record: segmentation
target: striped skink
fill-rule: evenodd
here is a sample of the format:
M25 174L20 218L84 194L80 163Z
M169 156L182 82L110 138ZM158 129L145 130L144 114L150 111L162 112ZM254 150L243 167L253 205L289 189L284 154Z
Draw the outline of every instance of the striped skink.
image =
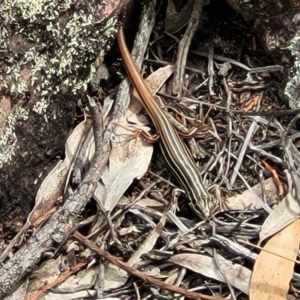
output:
M197 167L186 146L183 142L174 128L163 110L162 110L158 101L151 93L149 88L142 77L135 64L128 50L125 40L123 28L120 28L118 35L118 41L119 47L124 64L128 74L134 86L140 95L142 102L153 122L160 137L160 148L169 168L178 181L181 186L187 194L190 199L192 208L197 215L206 219L210 217L210 211L216 207L214 200L208 192L202 182L201 175Z

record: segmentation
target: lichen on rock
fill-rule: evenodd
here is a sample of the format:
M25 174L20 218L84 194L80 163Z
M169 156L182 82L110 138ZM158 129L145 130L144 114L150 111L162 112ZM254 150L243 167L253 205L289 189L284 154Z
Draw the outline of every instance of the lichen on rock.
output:
M290 76L289 80L288 80L285 88L284 93L288 99L289 105L292 109L299 109L300 107L300 36L296 35L291 41L288 47L289 50L294 59L294 64L290 71Z
M11 160L13 155L15 154L14 150L16 141L16 137L15 128L16 123L27 119L28 117L28 111L24 109L21 107L17 107L14 111L14 113L8 115L4 129L0 137L0 168L2 167L4 163Z
M77 96L78 92L87 89L87 85L93 77L97 70L96 57L103 56L116 32L117 17L112 17L104 23L99 22L99 14L100 4L96 1L80 1L58 0L54 1L40 0L18 1L4 0L0 7L0 15L3 16L0 32L1 41L0 45L1 59L0 89L3 93L12 95L15 103L25 99L28 104L27 108L39 114L44 114L52 99L58 95L66 94Z
M8 214L7 209L12 205L7 202L16 203L22 202L23 197L33 201L36 189L33 185L37 177L45 168L53 165L55 159L52 153L62 153L64 145L70 131L73 127L76 103L87 89L88 84L93 78L102 64L104 55L111 45L116 33L118 17L117 12L105 20L102 13L106 1L88 0L2 0L0 6L0 98L5 97L10 100L12 109L5 121L0 131L0 166L1 170L0 181L0 221ZM30 207L29 203L22 211L25 216Z

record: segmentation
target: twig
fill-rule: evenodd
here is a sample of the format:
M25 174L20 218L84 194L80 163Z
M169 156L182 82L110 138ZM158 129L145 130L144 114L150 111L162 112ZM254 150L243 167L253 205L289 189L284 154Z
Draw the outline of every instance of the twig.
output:
M102 117L96 104L90 97L89 105L93 120L93 127L94 131L96 152L92 161L91 166L82 182L74 193L65 202L63 206L58 209L44 226L36 230L24 246L16 252L14 256L0 268L0 298L9 293L25 275L33 269L40 260L43 253L51 250L53 243L60 245L66 241L74 230L79 222L79 216L82 210L90 199L96 187L96 184L102 174L104 167L107 163L110 150L110 131L105 131L104 136L102 136L103 129L102 124Z
M182 96L182 92L183 80L185 72L185 67L190 44L198 25L202 12L203 0L195 0L193 9L191 15L191 17L188 23L186 30L182 39L179 44L178 48L178 52L174 72L174 80L172 90L174 95Z
M192 299L196 299L201 300L199 299L216 300L224 300L224 298L219 297L215 296L211 296L186 290L182 288L175 286L157 279L151 276L145 274L130 266L126 263L113 256L106 251L100 248L93 242L88 239L82 235L77 231L75 231L74 236L86 246L91 250L95 252L99 255L103 257L115 265L121 268L126 271L133 276L137 277L152 286L163 289L178 293Z

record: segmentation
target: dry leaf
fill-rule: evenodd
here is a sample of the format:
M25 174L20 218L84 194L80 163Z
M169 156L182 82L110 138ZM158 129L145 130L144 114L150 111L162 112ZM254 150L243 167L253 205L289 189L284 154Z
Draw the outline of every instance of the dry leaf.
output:
M179 13L177 13L173 0L168 0L167 14L165 22L165 30L169 32L170 33L175 33L180 30L183 26L185 26L190 19L190 16L192 12L194 5L194 0L188 0L187 4L182 8L181 9Z
M128 142L124 145L125 141L118 143L113 143L111 153L110 152L109 164L106 168L101 178L101 182L97 186L97 188L94 193L98 199L103 199L102 204L106 210L110 211L114 208L118 201L133 181L134 179L142 177L147 170L150 162L153 150L152 146L143 142L139 137Z
M261 251L255 263L251 280L250 293L250 299L257 300L257 299L264 300L270 299L275 300L287 299L290 281L292 278L294 270L294 262L264 251ZM300 229L300 220L298 219L280 231L280 232L270 239L264 247L264 249L272 252L284 257L294 260L297 255L299 247Z
M180 254L172 256L169 261L203 275L217 280L225 283L223 276L220 272L215 263L213 258L205 255L196 254L192 254ZM235 264L219 255L217 255L220 267L225 275L226 274L227 278L231 285L237 288L246 294L250 293L249 292L249 286L251 274L251 271L244 267L238 264Z
M82 294L78 291L74 293L74 290L82 286L82 288L93 285L96 274L99 273L99 265L90 268L86 268L73 275L70 276L60 283L55 286L56 289L60 290L69 290L71 293L57 297L58 293L53 293L49 291L44 292L43 296L39 297L39 299L76 299L80 295L83 297L92 297L88 294ZM61 267L67 260L67 256L60 255L57 259L49 259L38 267L31 275L31 280L28 288L27 299L36 294L37 291L45 285L45 281L50 284L56 281L62 275ZM104 270L104 275L105 279L103 287L103 291L106 291L119 288L119 287L123 286L128 279L127 273L123 270L107 261L103 262ZM88 293L95 290L84 289Z
M66 299L77 299L94 298L96 295L96 290L92 289L84 288L87 287L92 286L95 280L95 276L99 273L99 265L90 268L86 268L76 274L69 277L64 281L56 286L55 285L55 289L60 290L70 291L69 293L59 294L52 292L48 291L43 294L39 299L49 300ZM106 261L103 263L104 269L104 277L105 279L103 288L103 292L119 288L124 285L127 280L128 280L128 276L126 272L114 265ZM48 283L52 282L58 278L62 274L58 273L50 281L47 273L46 277L42 277L36 278L32 285L30 292L27 296L28 297L35 293L38 288L43 287L46 278ZM53 269L53 263L52 261L50 268ZM81 287L84 291L77 291ZM44 267L47 267L47 261Z
M103 262L105 272L104 276L105 280L104 282L103 291L105 291L119 288L127 281L128 277L127 272L107 261ZM72 289L77 286L87 286L92 285L95 274L99 272L99 264L90 268L83 269L76 274L71 276L62 283L58 285L58 288L67 289L73 290Z
M242 194L238 194L231 197L226 200L226 207L231 210L237 210L252 209L256 210L262 208L261 202L259 199L262 194L261 184L260 183L252 187L252 191L250 190L245 190ZM269 178L263 182L265 195L267 199L268 204L271 206L277 203L276 200L278 198L277 193L276 187L272 178Z
M146 78L146 80L145 80L153 96L154 95L160 90L160 89L169 77L173 74L174 70L174 66L172 65L168 65L164 67L162 67L158 69Z
M59 161L55 167L48 175L44 180L39 189L36 197L35 204L34 208L28 217L28 221L32 224L39 218L45 214L54 206L58 199L61 194L64 182L68 173L73 159L81 142L86 131L86 121L82 121L75 129L68 139L65 146L65 158L63 161Z
M173 271L169 273L167 279L163 282L167 283L175 285L177 281L180 275L179 272L180 274L179 268L175 268L177 269L171 270Z
M293 197L290 191L279 204L273 210L265 221L262 227L260 234L260 240L259 244L264 240L269 237L278 232L299 217L300 213L300 209L297 200Z

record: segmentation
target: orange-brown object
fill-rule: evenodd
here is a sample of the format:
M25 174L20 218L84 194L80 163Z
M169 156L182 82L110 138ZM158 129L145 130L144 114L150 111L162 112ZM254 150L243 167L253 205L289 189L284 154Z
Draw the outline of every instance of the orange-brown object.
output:
M262 162L265 166L267 170L271 173L276 184L278 188L279 195L282 199L284 192L283 185L279 178L279 177L276 170L267 163L265 159L263 160L262 161Z

